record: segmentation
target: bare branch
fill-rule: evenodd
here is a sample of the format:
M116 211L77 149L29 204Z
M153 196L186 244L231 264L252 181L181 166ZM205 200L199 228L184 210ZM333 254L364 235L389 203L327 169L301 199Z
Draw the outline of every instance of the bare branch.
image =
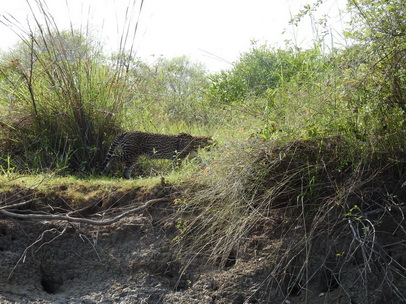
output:
M47 233L57 233L59 234L50 241L44 244L47 244L51 242L65 233L67 228L67 224L62 231L58 231L58 229L54 228L49 229L42 232L40 236L30 245L26 247L23 253L11 271L8 277L8 280L10 280L14 272L17 267L21 262L24 263L27 255L28 250L37 244L42 241ZM44 245L43 243L39 248L38 250Z
M129 215L134 213L139 212L147 208L156 203L169 201L169 198L159 198L157 199L153 199L146 202L142 205L124 212L120 214L115 217L105 220L96 220L83 218L71 217L64 215L40 214L21 214L5 210L4 207L0 209L0 213L10 217L24 219L40 220L55 221L60 221L73 222L92 225L99 226L105 226L110 225Z
M31 202L35 200L33 199L32 199L22 202L10 205L8 205L0 206L0 210L13 208L20 207L26 205Z

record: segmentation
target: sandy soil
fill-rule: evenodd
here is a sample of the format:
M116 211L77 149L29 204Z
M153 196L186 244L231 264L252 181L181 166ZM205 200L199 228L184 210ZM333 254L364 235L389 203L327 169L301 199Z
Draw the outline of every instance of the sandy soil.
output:
M97 227L74 223L34 221L10 219L0 215L0 303L135 303L195 303L220 304L232 303L236 304L253 303L359 303L366 303L353 296L353 301L349 302L349 294L338 287L323 291L322 284L315 285L312 290L297 292L285 298L277 289L269 290L268 282L273 262L265 248L243 258L237 258L224 268L211 265L202 257L198 257L189 264L190 260L178 257L178 248L173 240L177 232L172 207L167 203L160 203L140 214L135 214L107 227ZM399 303L396 298L387 298L385 303ZM381 303L382 298L377 297L375 303Z

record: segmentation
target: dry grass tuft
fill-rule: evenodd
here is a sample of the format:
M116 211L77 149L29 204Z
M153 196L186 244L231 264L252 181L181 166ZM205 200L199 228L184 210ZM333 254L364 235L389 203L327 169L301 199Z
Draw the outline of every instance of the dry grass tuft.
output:
M291 141L283 144L255 139L225 147L219 159L201 179L207 184L206 188L194 194L182 210L182 215L186 220L181 233L182 253L193 256L199 253L207 255L209 261L227 267L252 254L260 254L272 264L268 279L263 288L276 289L285 296L301 293L330 291L339 288L344 292L357 288L360 302L372 301L380 294L393 295L404 301L406 296L399 283L406 269L393 255L405 245L406 229L404 219L406 197L404 187L406 177L404 157L399 155L388 157L376 152L369 152L359 144L350 143L342 136L316 139ZM373 274L379 272L383 279L377 281Z

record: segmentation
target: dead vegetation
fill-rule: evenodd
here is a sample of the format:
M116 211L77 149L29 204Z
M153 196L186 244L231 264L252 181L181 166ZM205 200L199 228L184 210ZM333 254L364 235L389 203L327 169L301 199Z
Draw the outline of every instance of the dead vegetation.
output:
M291 296L307 297L336 290L334 295L327 299L325 303L341 303L340 301L356 303L378 303L391 298L394 302L406 300L404 289L406 264L397 258L405 247L405 223L404 218L406 194L405 187L404 155L367 154L361 145L356 146L341 136L303 141L293 141L282 145L264 141L253 140L243 145L229 147L228 155L212 168L207 179L213 182L210 187L197 193L191 203L184 206L183 212L187 220L181 232L183 251L192 260L196 252L207 255L209 260L223 267L228 267L242 260L258 256L270 262L268 278L263 281L263 295L269 302L276 293L287 299Z

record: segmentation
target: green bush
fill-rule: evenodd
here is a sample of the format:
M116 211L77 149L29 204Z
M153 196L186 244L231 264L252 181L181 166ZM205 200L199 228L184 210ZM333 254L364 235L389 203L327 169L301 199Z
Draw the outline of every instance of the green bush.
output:
M232 69L215 74L211 76L211 86L208 91L208 96L212 101L229 104L233 102L241 102L248 98L257 98L267 96L286 83L293 82L303 84L315 81L317 76L324 72L329 71L332 67L331 62L328 62L330 56L322 54L318 47L303 51L293 48L289 48L285 50L272 48L267 45L258 45L254 43L250 51L242 54Z
M349 8L356 13L350 24L352 28L346 34L357 42L356 52L352 57L352 61L356 63L345 69L345 76L352 90L346 90L347 97L355 111L363 113L363 123L378 136L386 136L405 129L404 116L406 109L406 79L405 75L406 57L406 27L405 2L398 0L381 0L377 1L364 0L349 3Z
M60 32L54 29L42 30L24 40L7 56L3 58L1 73L2 106L9 113L2 117L3 132L8 133L14 143L12 147L2 145L2 149L18 158L21 168L57 168L68 167L76 170L94 167L99 162L104 150L104 142L117 132L122 122L124 105L128 100L129 89L121 68L112 66L102 54L100 49L89 40L78 32Z
M208 81L204 67L200 64L193 62L185 56L169 59L160 57L153 63L149 65L138 61L131 70L135 83L135 88L134 97L128 114L137 119L127 120L128 128L148 128L160 133L170 125L185 124L191 125L196 124L205 125L211 123L210 108L204 97L204 91ZM156 123L160 120L160 124Z

